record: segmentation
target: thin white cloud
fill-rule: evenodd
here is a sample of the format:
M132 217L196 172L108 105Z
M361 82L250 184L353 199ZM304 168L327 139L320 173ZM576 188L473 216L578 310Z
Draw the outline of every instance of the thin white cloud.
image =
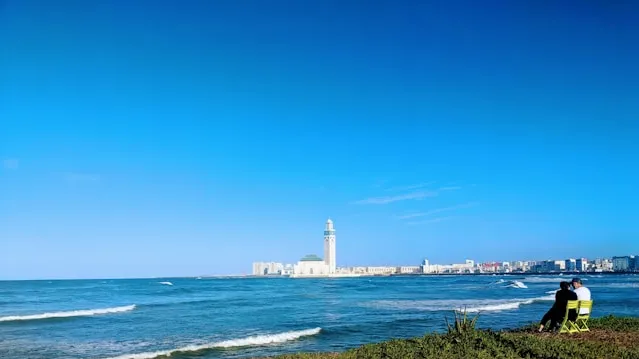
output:
M478 202L470 202L464 204L447 207L439 208L423 212L411 213L403 215L396 217L399 219L409 219L427 216L438 213L457 210L461 209L468 208L475 206L479 204Z
M420 189L434 184L435 182L436 181L433 181L429 182L425 182L417 184L405 186L396 187L392 187L385 190L389 191L407 191L411 190Z
M448 216L446 217L439 217L421 221L411 222L406 223L410 225L415 225L431 223L436 223L446 221L455 218L455 216Z
M63 177L65 181L74 183L81 182L96 182L100 180L101 176L97 174L84 173L70 172L66 172L68 173L63 173Z
M416 200L425 198L429 197L433 197L438 195L438 191L426 191L422 190L400 195L391 196L373 197L357 201L353 203L358 204L386 204L394 202L409 200Z
M9 158L2 160L2 166L4 169L11 170L17 169L19 166L19 160L17 159Z
M435 190L425 190L413 191L405 194L390 196L373 197L353 202L355 204L386 204L400 201L411 200L418 200L429 197L433 197L437 196L440 192L450 190L454 190L461 189L461 187L445 187Z

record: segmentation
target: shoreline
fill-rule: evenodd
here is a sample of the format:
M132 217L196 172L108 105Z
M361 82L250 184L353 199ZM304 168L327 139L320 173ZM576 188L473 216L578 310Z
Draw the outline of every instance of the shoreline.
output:
M586 276L601 275L606 276L629 275L639 275L639 272L628 271L626 272L521 272L499 273L426 273L404 274L386 274L382 275L376 274L365 274L329 276L309 276L294 278L287 275L252 275L248 274L228 275L208 275L194 276L134 277L112 278L57 278L11 279L0 279L0 282L20 282L63 281L95 281L100 280L104 281L117 280L151 280L174 279L194 279L198 280L211 279L242 279L267 278L271 279L276 278L290 278L294 279L311 278L362 278L385 277L438 277L461 276L542 276L565 276L569 277L576 276Z
M518 276L522 277L531 276L554 276L561 277L566 276L566 281L573 277L582 276L590 276L597 275L608 276L639 275L639 272L512 272L510 273L426 273L404 274L366 274L326 276L303 276L297 277L285 275L256 275L234 276L216 276L208 277L204 276L201 278L254 278L275 279L290 278L294 279L305 278L362 278L385 277L437 277L466 276L470 277L477 276Z

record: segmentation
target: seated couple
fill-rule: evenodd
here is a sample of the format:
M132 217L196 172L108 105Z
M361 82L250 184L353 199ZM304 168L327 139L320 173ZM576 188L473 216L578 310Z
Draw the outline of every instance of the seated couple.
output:
M542 332L547 322L550 321L550 330L556 330L558 326L563 320L566 313L566 308L569 300L591 300L591 295L589 289L583 285L581 280L578 278L573 278L571 283L564 281L560 283L560 290L557 291L555 295L555 301L552 307L543 317L540 323L539 332ZM575 310L571 310L569 313L569 320L573 321L577 318L577 314ZM588 314L588 309L586 308L580 309L580 314ZM569 290L571 285L574 289L574 291Z

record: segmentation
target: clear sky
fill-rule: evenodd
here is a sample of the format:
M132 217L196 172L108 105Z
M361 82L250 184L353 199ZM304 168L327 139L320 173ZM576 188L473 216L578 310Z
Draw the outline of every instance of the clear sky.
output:
M251 262L272 260L292 263L309 252L323 256L323 225L329 216L336 222L338 265L411 265L427 258L436 263L475 261L588 257L639 254L639 1L350 1L340 0L116 1L57 1L3 0L0 9L0 278L120 277L251 273Z

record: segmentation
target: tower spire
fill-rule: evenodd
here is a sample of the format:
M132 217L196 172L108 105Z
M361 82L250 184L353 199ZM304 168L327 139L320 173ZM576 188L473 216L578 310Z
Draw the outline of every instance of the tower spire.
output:
M325 263L329 268L329 274L334 274L336 271L336 239L334 226L332 221L329 217L326 223L324 233L324 257Z

